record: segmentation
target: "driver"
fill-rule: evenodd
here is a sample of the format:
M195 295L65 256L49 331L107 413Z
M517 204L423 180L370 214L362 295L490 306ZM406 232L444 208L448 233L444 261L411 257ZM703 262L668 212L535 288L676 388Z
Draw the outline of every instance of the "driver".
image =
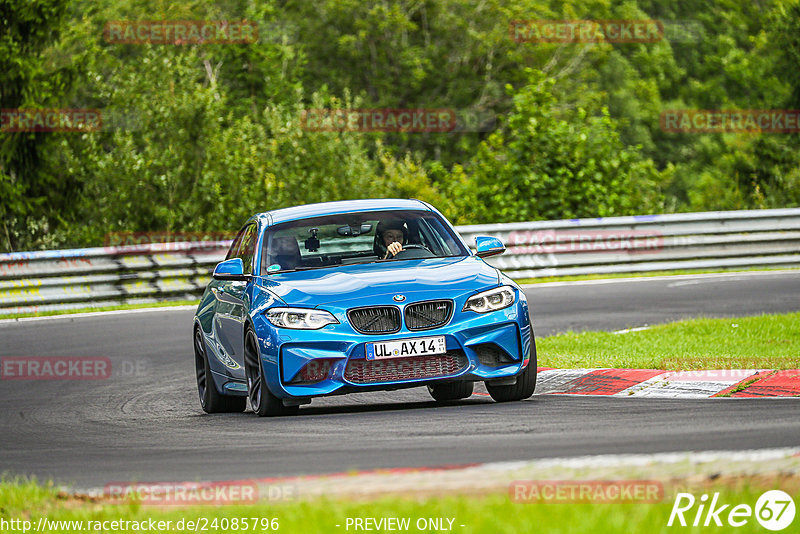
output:
M408 230L403 220L389 219L380 222L377 227L373 249L377 256L382 259L386 259L396 256L399 252L403 250L403 245L408 244Z

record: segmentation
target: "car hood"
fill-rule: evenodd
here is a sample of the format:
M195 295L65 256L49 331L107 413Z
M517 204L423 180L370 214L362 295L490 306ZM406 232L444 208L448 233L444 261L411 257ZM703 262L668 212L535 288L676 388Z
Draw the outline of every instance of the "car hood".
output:
M292 306L313 307L328 304L334 304L345 300L354 302L391 294L427 294L432 297L453 296L495 286L499 283L498 271L475 256L451 258L436 258L342 266L314 270L277 274L260 278L260 285L283 300L286 304Z

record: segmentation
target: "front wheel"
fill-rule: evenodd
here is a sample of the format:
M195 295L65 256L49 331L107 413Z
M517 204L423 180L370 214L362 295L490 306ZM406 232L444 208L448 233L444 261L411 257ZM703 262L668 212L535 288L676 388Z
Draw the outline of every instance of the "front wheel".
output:
M222 395L217 390L212 376L202 332L199 327L195 329L194 340L194 346L196 370L196 377L199 395L202 409L207 413L243 412L246 406L246 397Z
M471 396L473 392L473 382L465 381L459 381L457 382L452 382L432 384L428 385L429 392L434 399L439 402L448 401L460 400Z
M256 335L252 329L248 328L245 335L245 352L244 356L245 368L248 390L248 399L255 414L261 417L268 416L290 415L298 412L299 406L284 406L282 400L271 393L266 384L263 367L260 357Z
M537 362L535 342L531 328L531 346L529 362L527 367L517 377L516 383L512 385L494 385L489 381L485 382L487 390L491 397L497 402L502 402L517 401L529 398L533 393L535 389L537 374Z

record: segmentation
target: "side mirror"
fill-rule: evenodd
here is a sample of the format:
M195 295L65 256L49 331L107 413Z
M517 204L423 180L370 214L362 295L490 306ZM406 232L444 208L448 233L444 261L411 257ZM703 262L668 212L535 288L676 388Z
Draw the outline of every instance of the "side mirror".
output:
M213 278L217 280L232 281L246 281L249 277L244 274L244 268L241 258L233 258L217 264L213 272Z
M504 245L500 239L490 236L475 236L476 251L476 255L482 258L502 254L506 250Z

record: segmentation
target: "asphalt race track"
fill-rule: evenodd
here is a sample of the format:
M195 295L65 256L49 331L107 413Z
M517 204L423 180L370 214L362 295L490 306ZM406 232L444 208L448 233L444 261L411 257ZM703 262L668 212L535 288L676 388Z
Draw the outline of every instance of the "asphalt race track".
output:
M83 356L111 358L114 374L105 381L0 381L0 472L34 475L84 487L124 481L210 480L337 472L384 467L427 466L610 453L639 453L696 450L721 450L792 446L800 443L797 399L743 399L677 400L536 395L529 401L498 405L478 394L461 403L436 407L424 389L354 395L317 400L294 417L263 419L250 414L204 415L197 399L191 348L191 310L168 310L0 323L0 356ZM566 330L602 329L612 330L698 316L719 317L800 310L800 271L737 275L546 285L526 288L538 336Z

